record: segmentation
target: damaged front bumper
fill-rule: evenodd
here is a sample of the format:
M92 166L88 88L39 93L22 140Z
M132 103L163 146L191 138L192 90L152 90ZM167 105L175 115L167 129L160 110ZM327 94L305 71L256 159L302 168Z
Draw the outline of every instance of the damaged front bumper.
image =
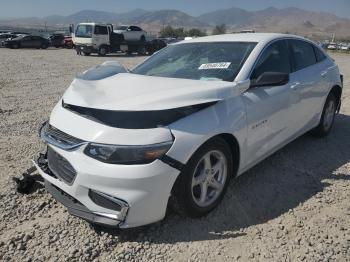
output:
M33 161L35 166L41 175L44 179L45 189L59 202L65 206L70 214L81 218L91 223L96 224L102 224L100 225L115 227L121 224L125 219L129 208L128 204L122 201L115 198L94 190L90 190L89 197L95 202L101 205L111 208L120 210L117 214L106 213L102 212L94 212L90 210L80 202L76 199L64 191L48 181L45 177L49 176L57 180L57 177L51 170L48 165L47 157L47 153L40 155L37 161Z

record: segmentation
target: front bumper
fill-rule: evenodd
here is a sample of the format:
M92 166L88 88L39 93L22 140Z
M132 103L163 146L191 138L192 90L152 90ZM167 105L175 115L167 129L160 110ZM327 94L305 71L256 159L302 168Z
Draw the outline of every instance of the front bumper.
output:
M92 45L86 45L80 44L76 44L76 48L80 50L82 52L88 53L92 53L96 51Z
M158 160L146 165L114 165L103 163L86 156L83 152L84 146L70 151L63 150L52 145L49 145L50 148L69 161L76 171L76 176L73 183L69 184L54 174L43 160L39 160L35 165L40 175L44 178L47 191L51 193L55 199L65 205L71 214L82 218L92 223L102 224L108 226L117 226L121 228L135 227L156 222L164 218L171 189L180 171ZM106 205L102 205L90 197L92 191L112 199L121 206L120 210L110 208Z
M114 227L118 226L122 221L117 219L116 216L112 218L109 214L99 213L95 213L91 211L86 207L78 201L61 190L52 184L45 180L45 188L56 200L64 205L67 209L70 214L81 218L91 223L96 224L101 224L105 226L109 226Z

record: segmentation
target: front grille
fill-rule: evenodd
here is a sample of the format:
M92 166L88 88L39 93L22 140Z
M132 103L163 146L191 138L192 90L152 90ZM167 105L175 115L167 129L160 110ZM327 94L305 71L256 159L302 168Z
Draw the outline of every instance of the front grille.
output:
M65 149L71 149L76 147L80 145L85 142L85 141L67 134L60 130L52 126L48 123L46 123L42 128L40 132L40 134L41 138L47 142L47 143L52 144L60 148Z
M47 155L48 165L50 170L59 178L65 182L70 185L73 183L76 176L76 171L70 163L62 156L49 147L48 148Z

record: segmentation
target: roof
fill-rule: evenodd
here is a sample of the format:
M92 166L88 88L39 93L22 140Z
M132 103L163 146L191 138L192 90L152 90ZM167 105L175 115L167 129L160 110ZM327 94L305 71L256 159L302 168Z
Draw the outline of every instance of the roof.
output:
M83 22L81 23L76 24L79 25L93 25L91 26L98 25L111 25L107 23L92 22Z
M276 39L285 38L295 38L304 39L301 37L297 36L288 34L270 33L239 33L235 34L227 34L208 36L196 38L189 40L184 41L188 43L209 42L262 42L269 42ZM179 43L183 43L185 42L183 41Z

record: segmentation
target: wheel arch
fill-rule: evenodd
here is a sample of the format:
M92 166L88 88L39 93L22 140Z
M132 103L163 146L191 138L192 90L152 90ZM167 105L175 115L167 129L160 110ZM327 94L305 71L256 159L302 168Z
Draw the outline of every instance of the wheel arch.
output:
M337 111L339 112L341 104L341 100L342 88L338 85L336 85L331 88L330 93L333 93L335 95L337 104Z
M211 138L219 137L223 139L229 146L231 150L233 163L233 177L236 177L239 169L240 159L241 158L240 153L240 146L238 142L238 141L234 135L227 133L221 133L223 134L219 134Z
M230 149L232 154L233 168L234 174L233 172L233 177L236 177L239 169L240 162L241 156L241 152L239 143L237 139L233 134L227 133L219 133L209 138L202 143L196 149L189 158L190 160L194 154L205 144L211 140L216 138L220 138L224 140L228 145ZM189 160L184 164L185 165L187 164Z
M230 149L232 154L233 168L232 178L236 177L238 173L240 160L240 148L239 143L237 139L233 134L227 133L219 133L209 138L202 143L193 153L189 159L193 158L192 157L200 148L211 140L216 138L220 138L224 140L228 145ZM175 200L174 195L176 191L177 190L181 190L180 184L181 178L183 175L184 166L183 166L173 185L172 186L168 203L168 208L169 206L174 210L179 210L177 201ZM186 165L189 162L187 161Z

